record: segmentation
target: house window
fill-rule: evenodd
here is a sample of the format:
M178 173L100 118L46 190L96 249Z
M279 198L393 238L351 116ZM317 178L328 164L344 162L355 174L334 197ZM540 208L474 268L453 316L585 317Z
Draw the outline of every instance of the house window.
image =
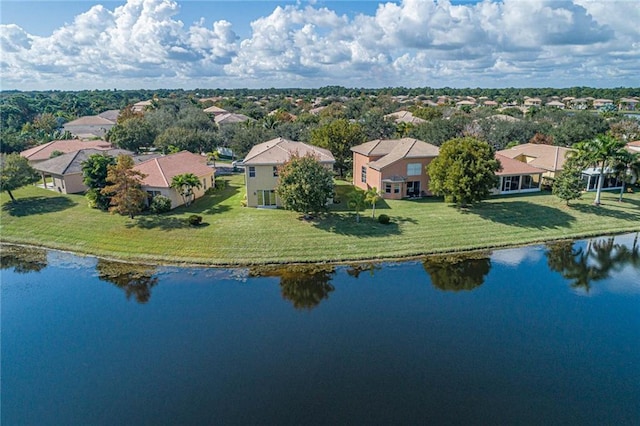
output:
M152 191L146 191L148 196L149 200L151 200L155 197L161 195L161 193L160 191L156 191L150 190Z
M250 166L249 169L249 175L250 179L251 177L255 177L256 175L256 171L254 166Z
M392 189L392 185L390 183L386 183L385 186L385 193L386 193L390 194Z
M367 166L362 166L361 169L361 181L362 183L366 183Z
M258 206L264 207L267 206L276 206L276 195L274 190L258 190L257 192Z
M207 189L207 185L206 178L205 178L202 180L203 184L203 189L205 190Z
M421 163L409 163L411 164L407 164L407 176L418 176L422 174L422 167Z
M393 190L394 194L396 194L400 193L400 186L397 184L395 184Z
M278 168L277 166L273 166L273 175L274 177L278 177Z

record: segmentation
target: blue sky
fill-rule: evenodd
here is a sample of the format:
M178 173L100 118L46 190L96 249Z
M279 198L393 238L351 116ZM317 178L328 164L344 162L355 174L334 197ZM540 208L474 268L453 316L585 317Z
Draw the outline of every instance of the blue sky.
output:
M406 0L394 2L354 1L196 1L192 0L50 1L1 0L0 7L0 89L63 90L102 89L319 87L329 85L352 87L446 87L554 87L587 86L601 87L638 86L640 79L640 0L504 0L500 1Z

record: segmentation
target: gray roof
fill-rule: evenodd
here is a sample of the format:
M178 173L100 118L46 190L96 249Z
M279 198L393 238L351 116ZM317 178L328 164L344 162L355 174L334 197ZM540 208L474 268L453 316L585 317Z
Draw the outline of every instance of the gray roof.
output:
M61 155L41 162L33 165L33 168L41 172L59 175L64 175L82 173L82 162L86 160L93 154L109 155L114 157L122 154L131 156L134 154L130 151L119 149L104 150L92 149L84 149L81 150Z

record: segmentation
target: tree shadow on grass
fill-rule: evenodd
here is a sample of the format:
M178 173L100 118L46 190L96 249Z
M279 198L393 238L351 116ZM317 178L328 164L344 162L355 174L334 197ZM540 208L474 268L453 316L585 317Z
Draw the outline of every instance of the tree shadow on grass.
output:
M12 202L8 202L3 205L2 209L12 216L20 217L34 215L50 213L61 211L74 207L77 203L66 197L62 196L49 197L37 196L38 197L19 198Z
M542 229L550 229L567 228L577 219L560 209L524 201L511 201L507 202L498 202L484 203L474 206L469 209L461 209L462 214L474 214L490 221L516 227Z
M640 219L640 211L636 207L628 209L632 211L610 208L604 203L599 206L591 204L580 204L572 205L571 208L586 214L591 214L599 216L605 216L617 219L639 221ZM617 201L613 201L608 204L610 204L620 206Z
M127 223L126 228L133 228L135 227L143 229L158 229L168 231L168 230L188 228L190 225L185 218L181 218L169 216L157 215L145 215L136 217L133 222Z
M389 235L396 235L401 233L398 223L392 217L392 222L386 225L378 223L378 221L369 217L360 216L360 222L356 221L355 214L347 216L337 214L329 213L313 221L313 226L319 229L329 232L342 235L353 236L362 238L388 236Z

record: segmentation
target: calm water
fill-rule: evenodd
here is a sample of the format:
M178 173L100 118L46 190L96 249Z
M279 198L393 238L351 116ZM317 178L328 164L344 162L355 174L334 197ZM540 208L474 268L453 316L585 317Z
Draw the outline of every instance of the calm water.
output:
M640 243L633 234L618 237L488 252L466 257L438 257L418 261L349 267L270 268L229 270L134 267L57 252L2 250L2 312L1 419L3 425L170 424L580 424L640 424Z

